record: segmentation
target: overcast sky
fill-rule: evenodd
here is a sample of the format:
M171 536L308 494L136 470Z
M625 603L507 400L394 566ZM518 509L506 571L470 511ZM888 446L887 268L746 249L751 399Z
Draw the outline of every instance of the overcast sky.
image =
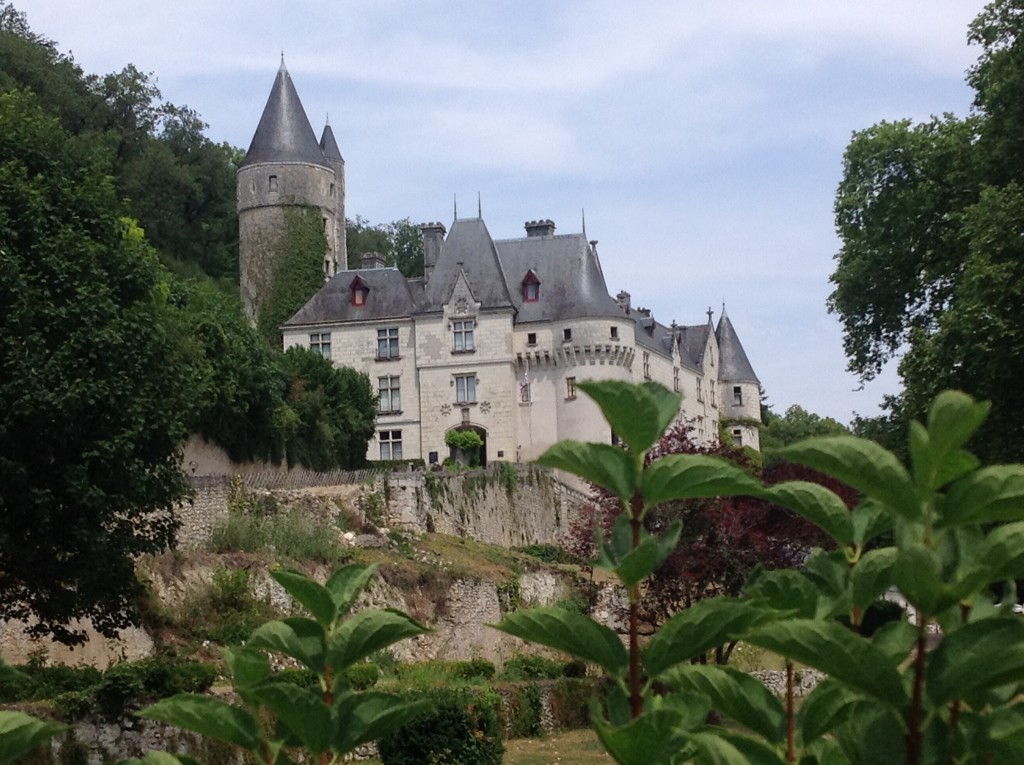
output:
M972 95L963 78L978 52L966 44L967 26L985 4L980 0L622 1L588 0L498 2L450 0L179 0L157 3L146 0L13 0L35 31L52 39L88 73L105 74L132 64L155 75L166 100L198 110L211 138L247 149L279 66L281 51L317 135L328 117L347 163L347 212L377 223L403 218L451 224L455 197L462 217L475 216L479 193L485 222L494 238L523 236L523 221L551 217L562 234L585 230L597 245L610 291L626 290L662 323L700 324L710 306L718 317L723 301L776 412L795 404L847 423L854 413L874 415L882 395L897 388L892 371L863 390L846 370L839 324L825 309L836 250L832 205L850 133L884 120L969 113Z

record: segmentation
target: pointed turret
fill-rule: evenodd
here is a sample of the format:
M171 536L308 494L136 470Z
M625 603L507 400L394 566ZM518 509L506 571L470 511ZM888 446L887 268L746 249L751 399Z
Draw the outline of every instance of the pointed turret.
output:
M723 307L722 314L715 332L719 347L720 359L720 366L719 377L722 381L759 383L758 379L748 359L732 324Z
M320 140L319 146L335 175L335 185L333 192L336 203L335 212L335 231L336 241L333 248L336 255L335 270L347 270L347 231L345 225L345 163L329 122L327 120ZM330 271L328 275L334 275Z
M321 165L329 167L325 154L317 140L282 57L281 65L251 144L240 167L261 163L276 163L299 162Z

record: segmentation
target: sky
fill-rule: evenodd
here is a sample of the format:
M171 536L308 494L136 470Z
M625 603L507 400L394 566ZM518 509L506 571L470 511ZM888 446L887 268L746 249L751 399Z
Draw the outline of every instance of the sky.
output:
M900 387L892 365L866 386L846 370L839 320L825 308L838 249L832 206L851 134L885 120L924 120L943 113L967 116L973 95L963 79L979 52L966 44L967 26L985 4L980 0L696 0L545 0L498 2L451 0L180 0L158 3L147 0L12 0L34 31L52 39L88 73L105 74L133 65L154 75L165 100L197 110L212 140L248 148L283 56L317 136L328 118L346 161L346 211L376 224L404 218L420 223L474 216L479 208L494 239L522 237L524 221L551 218L561 234L585 231L596 240L609 292L627 291L661 323L699 324L725 307L775 412L794 404L847 424L855 414L876 416L882 396Z

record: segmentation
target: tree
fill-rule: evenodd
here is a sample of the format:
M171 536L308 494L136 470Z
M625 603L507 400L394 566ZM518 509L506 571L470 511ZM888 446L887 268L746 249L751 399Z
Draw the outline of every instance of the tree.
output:
M376 252L383 256L386 265L397 267L405 277L423 276L424 272L422 232L406 218L389 223L374 225L359 215L353 220L349 218L346 222L348 259L349 268L359 268L363 254Z
M29 92L9 91L0 95L0 354L0 617L39 617L38 631L72 644L85 639L66 625L70 619L89 616L100 631L108 635L133 622L133 599L142 591L134 573L134 556L167 548L175 531L174 504L187 494L188 486L180 467L180 453L193 403L187 371L170 361L177 350L164 330L166 285L140 230L117 215L120 209L103 156L89 141L70 137Z
M850 431L843 425L829 416L824 418L816 414L807 411L798 405L791 405L781 417L772 413L765 421L765 425L761 433L761 447L767 450L789 445L805 438L832 435L846 435Z
M1024 203L1024 144L1019 127L1024 116L1024 4L1019 0L999 0L989 4L970 27L969 40L981 46L981 56L967 76L975 91L976 113L962 120L948 115L916 125L909 122L883 123L855 134L844 156L844 173L835 204L838 233L842 241L828 305L842 320L849 369L865 380L873 377L888 360L898 357L904 392L886 403L893 432L904 432L909 421L922 415L929 401L943 388L958 388L993 402L993 415L977 433L974 447L983 459L1019 459L1024 453L1024 411L1015 397L1024 370L1024 260L1024 228L1020 224ZM872 432L886 430L874 422Z

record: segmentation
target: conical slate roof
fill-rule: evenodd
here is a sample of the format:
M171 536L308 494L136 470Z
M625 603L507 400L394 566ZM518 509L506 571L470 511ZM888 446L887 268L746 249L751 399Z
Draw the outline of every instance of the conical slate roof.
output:
M328 122L324 128L319 144L319 146L327 160L343 160L340 150L331 127Z
M241 167L259 163L277 163L300 162L329 167L302 105L296 90L282 58L282 62L260 121Z
M720 369L719 376L721 380L733 382L749 382L758 383L759 381L748 359L731 322L724 310L724 308L715 333L719 344L720 362Z

